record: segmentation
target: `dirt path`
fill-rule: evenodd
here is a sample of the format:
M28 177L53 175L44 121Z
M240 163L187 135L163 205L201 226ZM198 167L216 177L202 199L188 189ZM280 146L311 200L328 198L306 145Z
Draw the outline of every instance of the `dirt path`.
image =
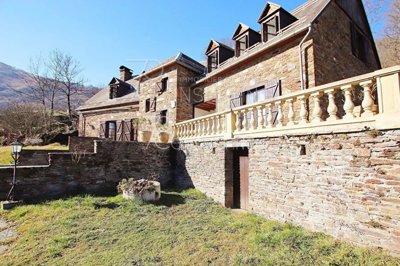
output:
M1 255L7 251L10 247L10 243L14 240L16 236L16 232L15 227L11 225L4 220L0 218L0 255Z

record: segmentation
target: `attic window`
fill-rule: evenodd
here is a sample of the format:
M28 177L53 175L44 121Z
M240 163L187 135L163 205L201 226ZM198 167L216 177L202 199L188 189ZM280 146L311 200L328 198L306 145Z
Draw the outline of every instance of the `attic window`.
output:
M208 56L208 71L209 73L212 72L212 71L217 69L219 64L218 51L216 51L214 52Z
M352 24L351 27L351 39L352 51L353 55L368 65L369 64L368 57L368 42L364 35Z
M109 99L113 99L118 98L118 87L114 86L110 87L110 92Z
M244 35L244 36L237 40L236 43L236 56L239 56L244 53L249 46L248 35Z
M161 93L162 93L166 91L167 91L168 87L168 77L164 78L161 80L160 94Z
M276 36L279 30L279 25L278 20L279 20L278 16L274 16L273 18L263 23L263 42L266 42L270 40Z

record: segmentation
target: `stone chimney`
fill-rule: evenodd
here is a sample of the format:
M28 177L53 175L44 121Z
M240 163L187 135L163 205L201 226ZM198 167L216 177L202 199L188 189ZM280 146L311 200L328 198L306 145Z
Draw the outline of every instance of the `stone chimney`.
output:
M120 66L120 78L121 80L126 81L132 79L132 70L124 66Z

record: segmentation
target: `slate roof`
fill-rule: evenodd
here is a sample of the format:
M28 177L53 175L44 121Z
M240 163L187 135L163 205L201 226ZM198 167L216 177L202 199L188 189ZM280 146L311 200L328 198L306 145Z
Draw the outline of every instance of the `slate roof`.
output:
M135 79L140 80L140 78L149 74L153 72L161 69L170 65L171 64L175 63L175 62L200 74L204 74L206 71L206 69L204 65L200 63L186 55L180 52L176 55L164 61L148 70L147 70L143 73L135 78Z
M246 53L239 57L234 57L226 61L215 70L210 73L205 77L196 82L194 85L195 86L202 83L207 80L211 77L220 73L229 68L234 66L239 63L246 60L262 51L267 50L271 47L275 46L281 42L287 40L296 35L307 30L312 23L321 13L325 8L332 0L310 0L306 2L289 13L298 19L298 20L291 24L280 32L279 34L270 41L266 43L260 43L256 45L250 50Z
M224 44L223 43L212 39L209 44L206 50L206 54L210 53L210 52L219 47L222 47L229 50L233 51L235 50L230 47Z
M138 81L132 79L126 82L120 79L114 77L111 81L108 86L104 88L88 100L85 103L85 104L77 109L79 111L85 111L92 110L96 109L109 108L121 105L130 104L138 104L139 98L137 91L138 85ZM110 95L110 86L113 84L120 84L123 86L129 87L130 91L124 96L112 99L109 99Z

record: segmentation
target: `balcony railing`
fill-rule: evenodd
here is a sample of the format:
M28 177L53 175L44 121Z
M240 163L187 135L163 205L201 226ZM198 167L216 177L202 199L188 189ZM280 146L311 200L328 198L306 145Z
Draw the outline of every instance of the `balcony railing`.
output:
M175 137L180 140L194 140L248 138L295 134L312 134L332 132L345 132L369 129L389 129L400 128L400 65L371 73L297 92L249 105L242 106L222 112L217 113L182 122L175 125Z

